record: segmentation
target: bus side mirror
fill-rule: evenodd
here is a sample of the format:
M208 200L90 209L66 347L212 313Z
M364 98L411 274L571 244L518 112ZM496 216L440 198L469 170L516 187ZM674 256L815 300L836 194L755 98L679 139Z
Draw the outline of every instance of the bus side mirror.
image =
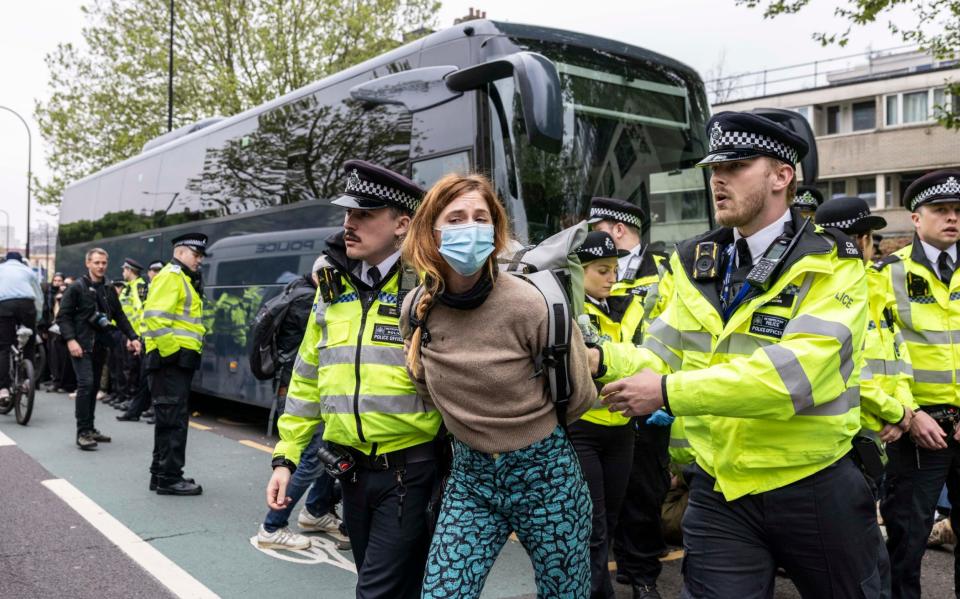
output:
M435 66L407 70L377 78L357 85L350 89L350 94L353 99L372 105L391 104L403 105L409 112L421 111L460 97L463 92L449 89L444 83L444 77L458 69L456 66Z
M494 81L512 76L519 90L528 141L534 146L549 152L557 153L561 150L563 134L561 84L556 66L544 56L531 52L518 52L495 60L455 71L446 76L446 86L451 90L461 92L481 88Z

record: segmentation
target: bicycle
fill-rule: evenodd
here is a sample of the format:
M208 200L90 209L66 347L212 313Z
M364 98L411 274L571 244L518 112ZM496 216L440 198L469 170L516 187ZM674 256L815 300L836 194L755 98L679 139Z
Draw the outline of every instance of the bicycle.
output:
M17 423L25 426L31 418L34 405L35 389L35 375L34 366L31 360L25 357L25 350L34 334L31 329L22 326L17 329L17 343L11 347L10 360L10 372L11 384L10 395L8 399L0 402L0 414L6 414L14 409Z

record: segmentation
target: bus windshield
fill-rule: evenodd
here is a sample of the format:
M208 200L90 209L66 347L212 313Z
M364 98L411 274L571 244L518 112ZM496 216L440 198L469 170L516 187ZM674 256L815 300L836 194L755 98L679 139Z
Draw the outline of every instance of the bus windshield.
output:
M564 135L561 151L555 154L534 147L527 143L519 99L512 80L499 80L491 91L493 110L503 111L495 117L510 128L504 134L504 142L510 141L516 181L509 188L517 201L511 203L520 232L525 228L533 243L585 217L592 196L616 197L640 205L649 219L643 235L648 240L672 243L709 229L709 196L704 172L693 165L706 153L704 126L708 111L702 83L695 74L649 60L630 59L597 50L525 40L517 44L546 55L556 64L562 87Z

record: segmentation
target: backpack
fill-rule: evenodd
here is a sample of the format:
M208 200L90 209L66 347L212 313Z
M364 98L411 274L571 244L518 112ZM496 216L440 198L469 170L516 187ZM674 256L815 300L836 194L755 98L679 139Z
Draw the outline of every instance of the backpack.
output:
M252 341L249 362L251 371L257 380L269 380L275 378L277 371L277 367L283 357L279 355L276 337L279 329L284 320L293 301L307 295L313 295L317 292L313 287L303 284L301 279L297 279L288 284L284 289L282 293L270 299L261 306L251 326L251 333Z
M584 301L583 270L575 251L583 242L588 232L586 220L561 231L537 244L509 250L497 258L500 272L520 277L535 286L543 297L548 309L548 335L547 344L537 358L537 371L535 375L545 372L558 420L562 427L566 428L566 411L573 391L570 377L569 352L573 323L583 312ZM412 306L416 306L423 292L422 286L415 290ZM410 310L409 321L411 330L421 325Z

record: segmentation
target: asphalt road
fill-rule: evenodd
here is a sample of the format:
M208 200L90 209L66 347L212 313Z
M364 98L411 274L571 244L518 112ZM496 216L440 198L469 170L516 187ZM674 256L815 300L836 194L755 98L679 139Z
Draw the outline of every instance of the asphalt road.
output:
M299 552L262 552L250 542L265 513L264 486L269 476L269 453L276 439L265 435L267 411L201 397L194 402L187 454L187 474L205 486L202 497L160 497L146 490L153 428L144 423L117 423L114 409L97 405L97 427L114 439L94 452L80 452L74 445L73 402L64 394L38 393L35 414L28 428L16 425L12 415L0 417L0 458L2 517L0 521L0 599L62 596L79 598L146 597L297 597L352 598L355 578L351 553L337 551L332 540L318 534L311 549ZM535 597L531 568L521 546L512 541L506 546L489 579L483 598ZM944 599L952 596L952 559L948 551L929 551L923 562L924 597ZM665 563L659 586L664 598L680 596L680 553L675 551ZM799 597L789 580L778 579L776 599ZM631 598L630 588L616 585L617 597ZM16 445L3 445L5 436Z

